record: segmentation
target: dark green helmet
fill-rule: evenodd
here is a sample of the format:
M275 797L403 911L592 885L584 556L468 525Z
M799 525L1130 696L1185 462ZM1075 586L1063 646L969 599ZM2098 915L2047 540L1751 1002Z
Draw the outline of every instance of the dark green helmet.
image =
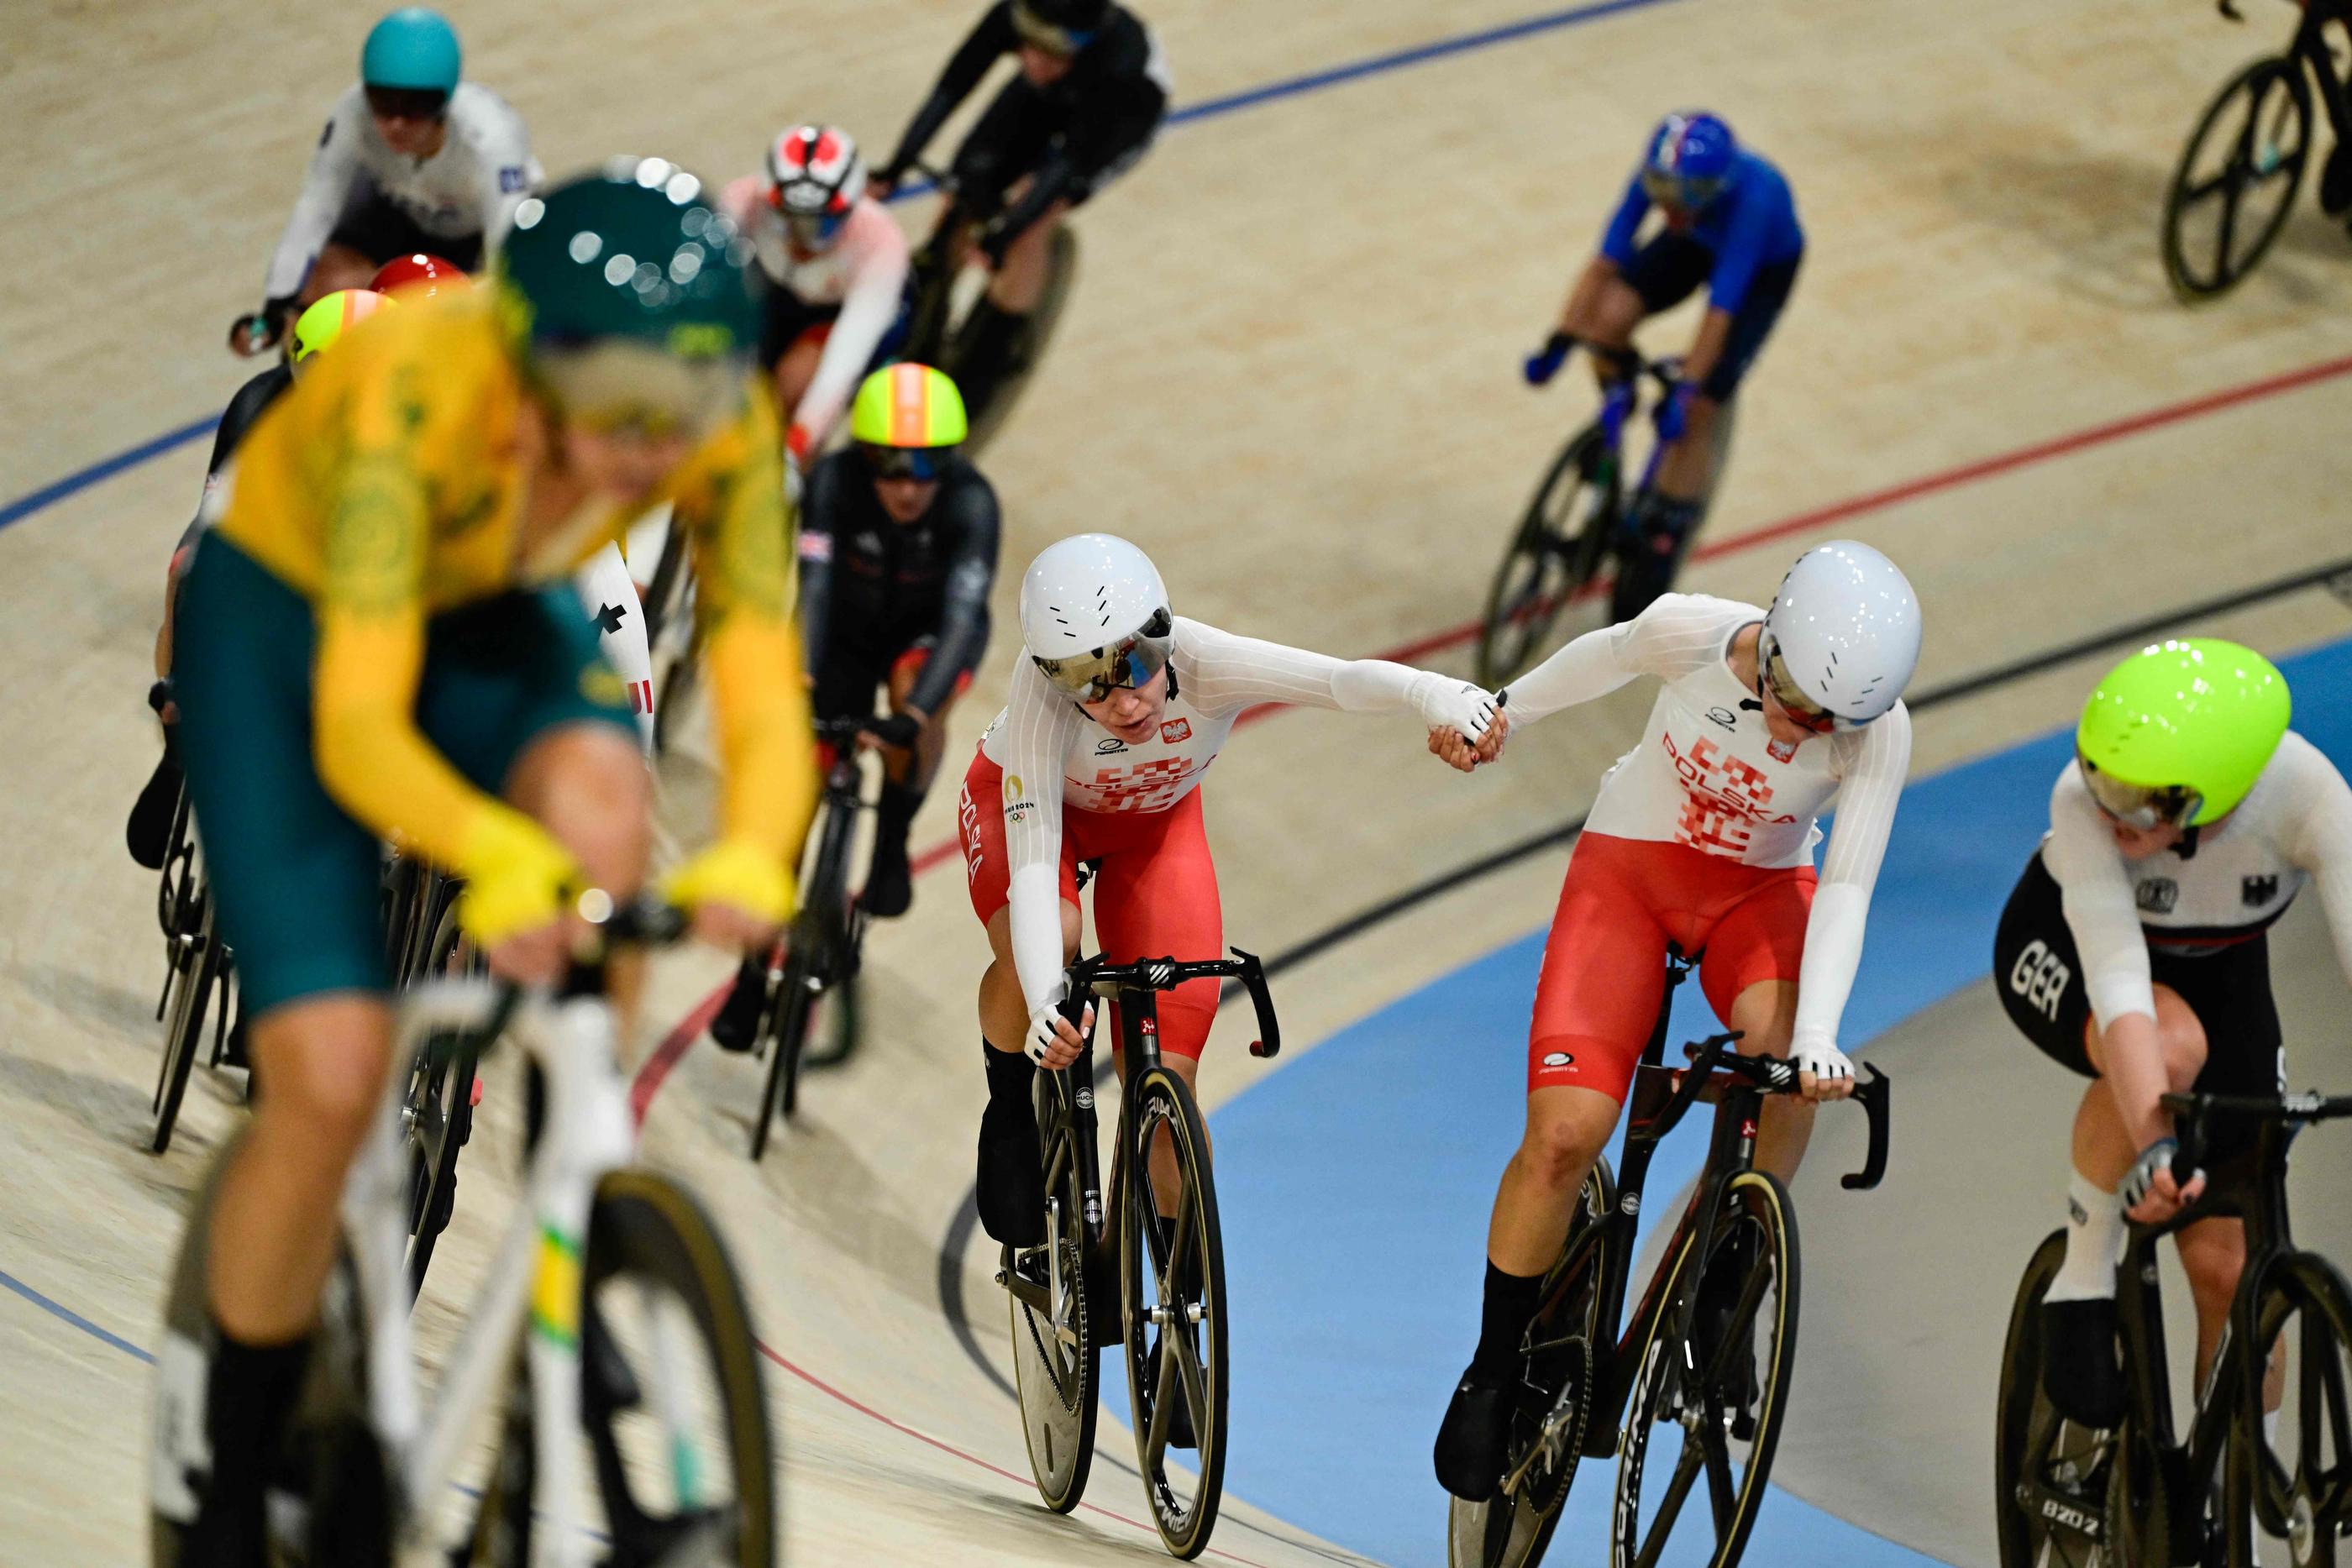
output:
M624 159L521 203L501 254L499 270L505 318L524 367L555 398L567 418L705 425L734 406L758 340L760 315L746 268L751 245L713 204L698 178L660 159Z

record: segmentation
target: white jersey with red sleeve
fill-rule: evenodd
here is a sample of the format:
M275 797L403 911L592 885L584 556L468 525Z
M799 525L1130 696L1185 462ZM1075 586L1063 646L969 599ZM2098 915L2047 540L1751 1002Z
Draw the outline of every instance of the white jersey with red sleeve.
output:
M1908 710L1900 703L1873 724L1785 747L1770 737L1758 694L1737 680L1727 662L1735 637L1766 617L1756 606L1708 596L1668 593L1633 620L1580 636L1506 691L1505 708L1516 727L1612 691L1645 674L1664 681L1641 741L1605 774L1585 831L1625 839L1677 843L1761 868L1811 864L1820 815L1835 797L1840 806L1808 926L1793 1046L1832 1042L1858 965L1868 906L1910 760Z
M839 308L815 373L797 408L787 412L793 430L803 434L794 452L804 458L820 450L849 403L899 310L911 260L906 236L882 204L869 196L857 201L833 247L812 256L794 250L782 217L760 196L765 183L756 175L731 182L721 196L724 208L752 238L761 267L772 285L785 289L806 306Z
M1486 694L1444 675L1378 660L1350 661L1236 635L1179 616L1173 620L1168 698L1157 735L1133 746L1114 737L1045 677L1024 649L1017 656L1010 700L982 738L982 750L1002 771L1013 946L1019 977L1032 1012L1061 1000L1063 958L1057 899L1064 808L1103 813L1167 811L1198 785L1242 712L1269 703L1360 712L1413 711L1427 727L1452 724L1470 731Z

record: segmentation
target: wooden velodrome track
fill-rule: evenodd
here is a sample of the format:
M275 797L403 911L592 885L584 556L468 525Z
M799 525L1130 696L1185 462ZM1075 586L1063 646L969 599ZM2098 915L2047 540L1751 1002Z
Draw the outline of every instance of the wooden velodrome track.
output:
M2232 30L2200 5L1902 0L1630 0L1537 16L1538 0L1163 0L1149 6L1189 112L1080 225L1085 271L1060 343L988 465L1010 507L1003 582L1045 542L1084 528L1128 533L1155 552L1184 613L1339 653L1393 652L1466 670L1459 637L1528 485L1591 396L1580 375L1537 397L1517 380L1657 112L1705 102L1790 172L1812 246L1794 302L1747 396L1732 471L1688 585L1763 601L1798 549L1842 534L1878 543L1912 573L1931 617L1923 686L2351 556L2352 241L2305 205L2263 271L2221 307L2189 313L2165 295L2154 221L2178 143L2215 84L2290 26L2284 6ZM244 373L219 347L230 314L250 303L327 100L348 81L368 6L9 1L0 72L13 143L1 190L0 666L9 671L0 869L0 1563L123 1563L141 1540L144 1364L183 1201L237 1113L202 1074L170 1155L142 1152L155 1056L153 883L122 854L121 820L155 752L142 693L164 559L195 497L203 443L154 441L212 415ZM1036 1509L1012 1409L941 1322L942 1290L1001 1366L1003 1321L982 1248L952 1253L980 1096L970 996L985 949L951 869L923 878L915 914L869 944L870 1043L849 1069L810 1082L802 1122L756 1170L740 1155L753 1070L701 1047L671 1060L646 1123L647 1157L686 1175L718 1209L750 1273L782 1418L793 1561L824 1563L1149 1561L1159 1556L1130 1476L1107 1464L1074 1518ZM939 0L510 1L453 5L469 69L524 111L552 173L620 150L663 152L719 177L750 168L786 118L835 119L883 151L979 5ZM1271 953L1579 810L1647 708L1644 690L1531 734L1505 767L1463 781L1435 768L1409 727L1290 713L1243 729L1208 789L1231 935ZM1557 849L1429 901L1290 970L1279 994L1294 1050L1544 921L1558 882ZM1798 1408L1779 1479L1835 1510L1864 1454L1881 1530L1959 1562L1990 1561L1978 1477L1935 1474L1921 1433L1879 1447L1832 1394ZM2069 721L2095 659L2004 681L1920 721L1917 768L1933 770ZM458 1225L422 1312L446 1343L446 1291L478 1266L514 1093L496 1073ZM2342 607L2306 591L2265 597L2197 624L2279 653L2345 634ZM1265 1565L1352 1559L1249 1504L1253 1478L1234 1472L1220 1553ZM1906 1359L1820 1286L1807 1294L1810 1362ZM1870 1214L1863 1255L1939 1221L1941 1193L1920 1182ZM706 954L666 965L649 1024L688 1015L725 966ZM1013 615L1001 585L997 643L957 728L975 736L1000 699ZM2306 933L2295 997L2340 1016L2343 987ZM2016 1201L2047 1217L2057 1157L2048 1143L2017 1162ZM690 758L665 778L669 826L692 837L705 790ZM1213 1105L1261 1071L1223 1040L1206 1074ZM1972 1410L1951 1464L1981 1468L1983 1419ZM953 789L941 787L917 836L948 838Z

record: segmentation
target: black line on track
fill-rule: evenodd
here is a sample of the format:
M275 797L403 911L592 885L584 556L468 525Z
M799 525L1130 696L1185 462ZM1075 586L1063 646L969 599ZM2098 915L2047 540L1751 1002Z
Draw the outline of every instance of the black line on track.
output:
M2352 557L2148 616L1963 677L1906 700L1912 712L1921 713L2014 683L2080 658L2147 637L2174 626L2325 584L2352 607ZM1264 960L1269 977L1310 961L1425 903L1577 836L1587 819L1583 813L1422 882L1357 913ZM963 1297L963 1260L978 1221L974 1191L969 1187L940 1245L937 1277L940 1308L952 1334L975 1368L1010 1400L1017 1401L1017 1389L988 1357L972 1332ZM1343 1556L1234 1518L1229 1522L1337 1562L1365 1563L1365 1558ZM1139 1473L1117 1458L1098 1452L1097 1457L1130 1476ZM1097 1079L1109 1071L1108 1051L1097 1053ZM1240 994L1237 985L1227 985L1220 1005Z

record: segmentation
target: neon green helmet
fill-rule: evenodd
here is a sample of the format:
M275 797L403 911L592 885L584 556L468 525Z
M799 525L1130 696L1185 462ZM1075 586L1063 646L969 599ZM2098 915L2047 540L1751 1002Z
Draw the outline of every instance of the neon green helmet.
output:
M2137 828L2203 826L2242 804L2269 762L2288 727L2292 706L2285 679L2263 655L2239 644L2216 639L2176 639L2145 648L2116 666L2091 694L2077 729L2077 757L2083 777L2100 806L2117 821Z
M316 300L300 314L293 328L288 351L289 361L298 366L333 346L348 328L382 308L393 307L394 302L385 295L362 288L334 291Z
M936 478L944 458L968 437L968 418L962 398L953 381L940 370L915 363L898 363L873 372L862 383L851 410L851 434L882 477Z
M569 180L521 204L499 262L503 319L523 369L570 421L700 431L740 406L759 332L760 314L745 268L752 249L694 175L657 159L623 159L594 173Z

